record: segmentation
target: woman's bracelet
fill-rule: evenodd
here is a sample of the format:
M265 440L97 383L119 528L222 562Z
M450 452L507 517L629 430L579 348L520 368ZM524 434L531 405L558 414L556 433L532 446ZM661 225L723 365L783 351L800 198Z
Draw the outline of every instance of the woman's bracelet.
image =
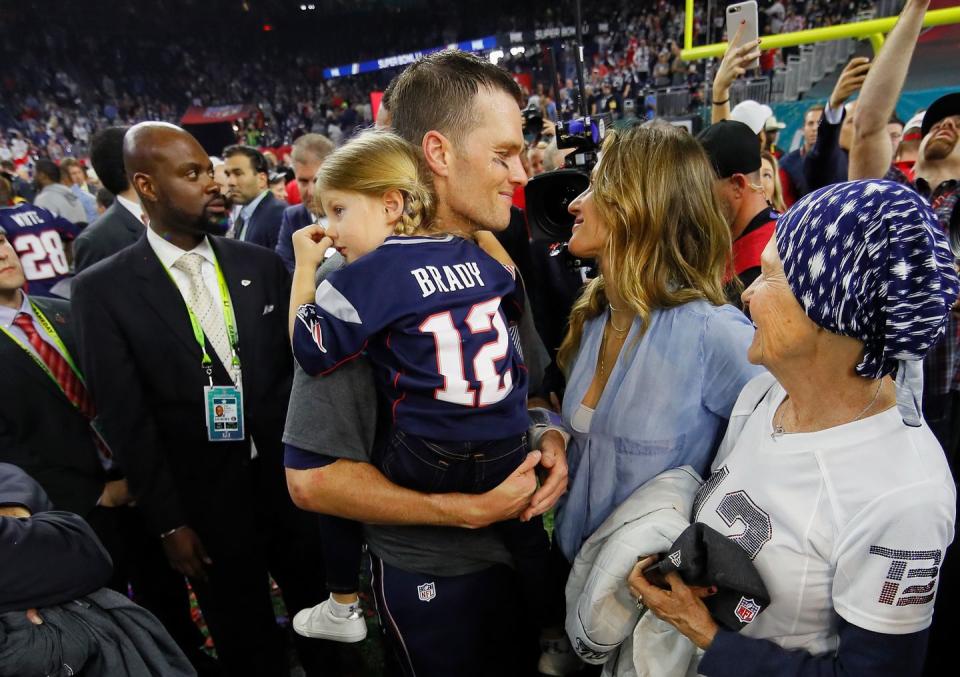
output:
M565 444L569 443L570 437L569 433L563 429L562 418L559 414L543 408L535 408L528 411L530 422L530 426L528 430L528 434L530 449L538 449L542 438L545 433L551 430L559 432L564 439Z
M712 101L712 105L716 106L719 105L724 105L728 103L729 103L730 99L728 97L727 99L720 101Z

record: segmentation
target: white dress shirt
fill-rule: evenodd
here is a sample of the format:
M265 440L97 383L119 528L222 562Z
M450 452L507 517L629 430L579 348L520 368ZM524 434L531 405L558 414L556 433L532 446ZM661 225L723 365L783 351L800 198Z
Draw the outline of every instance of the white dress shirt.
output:
M22 301L20 308L16 309L5 306L0 306L0 326L10 335L24 347L28 349L39 360L40 356L30 343L25 333L13 323L17 315L21 313L27 313L32 319L36 330L46 343L54 347L63 358L67 357L41 324L29 301L27 294L21 291Z
M147 241L162 264L170 274L184 299L185 305L189 289L189 279L186 273L172 266L183 256L189 253L199 254L204 259L201 269L201 273L204 282L211 294L214 301L222 306L223 301L218 282L214 263L215 259L212 247L206 237L195 247L188 251L183 250L169 242L148 227L147 232ZM257 458L258 454L251 435L247 429L246 434L251 444L251 458ZM242 374L238 372L236 385L242 388Z
M189 277L184 271L174 268L174 264L183 256L189 253L199 254L204 259L201 269L201 274L207 288L216 302L222 306L223 301L218 282L214 263L215 259L213 250L206 237L200 243L190 251L186 251L169 242L155 232L151 228L147 228L147 239L150 246L161 262L173 278L184 299L185 304L189 291Z
M115 197L117 202L126 209L139 221L145 225L147 218L140 202L135 202L117 194Z
M247 204L242 206L237 214L237 218L242 217L244 221L243 233L234 232L234 237L243 241L248 241L248 237L250 230L250 220L259 205L266 196L269 190L264 190L261 194L256 197ZM236 218L233 223L236 224Z

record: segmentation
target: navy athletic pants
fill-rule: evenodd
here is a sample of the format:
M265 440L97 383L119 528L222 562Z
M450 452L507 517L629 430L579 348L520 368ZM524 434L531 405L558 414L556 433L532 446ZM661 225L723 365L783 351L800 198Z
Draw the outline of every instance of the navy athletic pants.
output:
M536 662L539 654L538 629L528 621L518 597L519 588L515 572L505 565L496 565L475 573L452 577L441 577L409 572L387 564L372 556L373 588L382 626L399 665L400 674L406 677L515 677L537 675Z

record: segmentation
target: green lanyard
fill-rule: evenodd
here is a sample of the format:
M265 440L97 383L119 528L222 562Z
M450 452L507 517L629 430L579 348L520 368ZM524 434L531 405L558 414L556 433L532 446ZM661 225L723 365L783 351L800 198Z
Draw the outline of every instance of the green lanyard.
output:
M218 285L220 291L224 318L231 350L231 366L238 375L240 371L240 360L237 352L238 342L238 333L236 327L235 316L229 290L218 261L214 252L213 256ZM210 380L212 386L212 360L207 353L203 329L193 310L185 303L193 333L202 353L202 360L201 365ZM179 291L179 287L169 270L165 267L166 272Z
M38 307L30 300L30 306L39 323L81 383L86 385L82 375L64 344L50 322ZM69 399L62 386L46 364L31 348L23 344L4 327L0 326L1 330L17 345L23 349Z

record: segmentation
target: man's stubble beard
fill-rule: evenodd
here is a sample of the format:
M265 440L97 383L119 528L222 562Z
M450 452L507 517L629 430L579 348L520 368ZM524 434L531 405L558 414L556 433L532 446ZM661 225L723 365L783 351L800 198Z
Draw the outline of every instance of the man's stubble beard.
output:
M947 140L933 139L926 146L924 150L924 161L938 161L947 159L953 152L957 144L957 140L951 142Z

